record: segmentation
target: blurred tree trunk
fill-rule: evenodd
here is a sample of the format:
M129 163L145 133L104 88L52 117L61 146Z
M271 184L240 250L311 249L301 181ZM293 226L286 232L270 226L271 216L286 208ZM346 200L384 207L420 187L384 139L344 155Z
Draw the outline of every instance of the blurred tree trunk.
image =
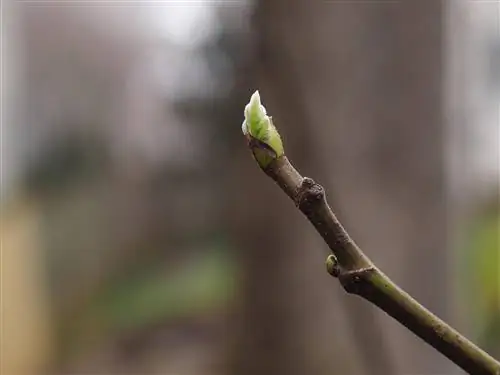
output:
M318 306L304 301L307 294L313 294L318 283L316 275L324 276L322 282L326 283L330 280L325 273L321 254L321 243L315 240L315 233L303 220L291 202L260 171L247 148L243 136L239 133L227 170L227 186L231 187L226 196L227 209L226 214L234 246L240 251L242 263L242 299L235 326L234 344L230 342L232 361L228 374L274 374L300 375L309 373L322 374L331 373L331 360L345 373L357 373L349 365L354 364L346 353L341 353L344 348L335 346L335 340L329 343L329 358L316 356L313 361L309 356L308 346L314 347L316 342L307 341L305 334L310 323L307 311L316 310ZM285 114L281 106L282 120L287 122L287 147L301 166L313 168L310 145L305 135L304 123ZM273 81L264 78L265 71L275 68L264 62L262 72L258 72L259 87L262 91L266 107L275 114L274 108L280 109L279 104L285 98L294 100L286 92L291 82ZM334 327L343 324L333 324L323 328L335 337ZM333 301L324 301L330 312ZM340 328L342 337L348 337L347 333Z
M256 13L258 84L263 100L285 139L285 150L300 171L325 185L332 205L354 238L378 265L426 306L445 319L449 318L446 201L443 156L442 48L443 4L437 1L401 2L316 2L275 0L260 2ZM240 241L247 258L246 344L237 373L332 373L329 364L342 373L359 373L348 367L349 359L358 358L368 373L449 373L448 361L397 323L365 302L344 294L338 285L324 274L322 250L325 246L280 191L261 174L248 155L233 158L241 187L233 204L244 219ZM389 352L383 349L387 340Z
M446 190L444 165L443 108L442 88L443 72L442 53L443 3L432 1L366 4L342 4L318 7L316 16L303 21L305 30L316 30L303 37L307 49L297 56L298 61L304 60L301 56L320 56L309 76L304 79L303 90L309 106L313 124L325 128L315 142L322 149L324 163L330 166L330 190L335 208L354 238L379 266L426 306L443 318L449 319L448 303L450 290L447 254ZM378 313L374 324L384 328L397 366L397 373L447 373L448 361L384 314ZM367 308L362 301L352 301L360 308Z

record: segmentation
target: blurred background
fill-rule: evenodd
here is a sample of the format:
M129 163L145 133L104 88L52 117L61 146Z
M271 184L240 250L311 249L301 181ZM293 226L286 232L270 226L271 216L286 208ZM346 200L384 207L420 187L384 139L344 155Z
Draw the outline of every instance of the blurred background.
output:
M256 88L284 138L286 153L299 171L324 185L335 212L355 240L374 262L414 297L494 355L500 357L500 213L498 200L500 168L500 5L498 1L449 0L393 1L220 0L174 1L44 1L2 0L1 256L1 367L3 375L160 374L164 375L347 374L460 374L460 370L392 319L356 296L350 296L325 272L326 245L292 203L255 165L241 132L244 106Z

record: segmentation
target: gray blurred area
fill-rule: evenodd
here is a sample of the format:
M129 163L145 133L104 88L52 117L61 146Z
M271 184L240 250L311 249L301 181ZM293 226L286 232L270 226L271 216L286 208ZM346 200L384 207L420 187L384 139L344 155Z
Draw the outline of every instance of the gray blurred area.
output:
M347 293L326 273L324 262L329 249L284 193L257 168L241 134L243 108L256 88L284 139L286 154L301 173L325 185L330 204L355 241L384 272L427 307L496 356L500 357L500 206L498 202L500 164L500 5L494 1L318 1L292 0L230 1L44 1L2 0L1 215L1 372L6 375L160 374L164 375L389 374L462 374L461 370L371 304Z

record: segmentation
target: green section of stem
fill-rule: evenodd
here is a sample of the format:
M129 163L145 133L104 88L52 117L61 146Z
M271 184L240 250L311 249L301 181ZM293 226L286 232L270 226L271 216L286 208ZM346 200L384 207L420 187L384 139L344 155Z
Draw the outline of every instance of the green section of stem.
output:
M500 374L500 363L420 304L408 294L398 287L392 280L377 269L373 269L367 272L365 280L368 285L359 288L358 294L375 304L433 347L466 371L471 374Z

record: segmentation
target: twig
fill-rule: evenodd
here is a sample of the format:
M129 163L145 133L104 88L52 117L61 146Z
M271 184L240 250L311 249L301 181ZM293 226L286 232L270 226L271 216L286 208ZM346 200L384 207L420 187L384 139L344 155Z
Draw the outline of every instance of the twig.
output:
M500 363L421 305L408 294L401 289L375 266L350 237L328 205L323 187L307 177L302 177L285 156L280 136L260 102L260 98L257 91L245 109L245 121L243 125L243 131L247 138L249 147L262 170L278 184L313 225L329 247L333 254L328 257L326 262L328 272L339 280L341 284L348 293L359 295L380 308L467 372L476 375L489 374L500 375Z

